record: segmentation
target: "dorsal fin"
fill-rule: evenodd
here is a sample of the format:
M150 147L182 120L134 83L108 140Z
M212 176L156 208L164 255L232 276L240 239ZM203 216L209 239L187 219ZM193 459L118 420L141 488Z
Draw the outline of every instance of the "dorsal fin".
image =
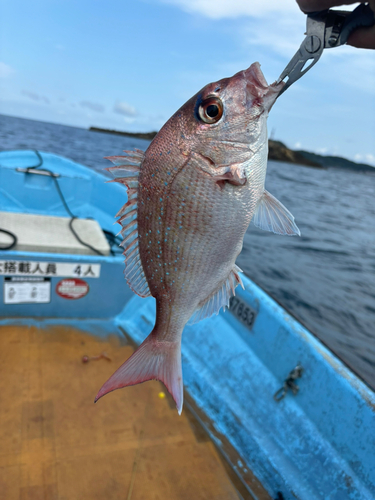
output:
M193 324L198 322L205 318L209 317L214 314L218 314L222 307L229 307L229 301L231 297L235 295L235 288L239 283L244 288L241 278L239 274L242 271L236 264L223 284L217 289L206 299L202 303L198 305L198 309L194 313L187 324Z
M138 177L144 156L144 152L137 149L133 151L124 151L127 156L117 156L105 157L116 166L107 168L115 177L112 182L117 182L123 184L127 187L128 200L115 216L120 217L117 221L122 227L120 232L124 238L121 244L124 248L125 262L125 269L124 274L129 287L137 294L142 297L151 296L140 258L138 244L137 211Z

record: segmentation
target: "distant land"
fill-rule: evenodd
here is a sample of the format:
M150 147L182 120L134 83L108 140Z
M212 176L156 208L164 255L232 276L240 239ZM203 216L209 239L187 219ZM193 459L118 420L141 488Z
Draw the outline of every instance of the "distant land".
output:
M341 157L335 156L325 156L301 150L294 151L281 142L269 139L269 159L272 160L297 164L310 167L324 169L331 168L348 169L360 172L368 172L375 173L375 168L369 165L361 163L357 163ZM106 129L95 127L89 127L90 131L106 133L119 135L151 141L158 132L155 131L144 133L134 133L130 132Z
M317 168L325 168L314 158L308 158L303 155L304 151L294 151L288 148L286 145L279 141L269 139L269 152L268 159L273 160L287 162L307 166Z
M147 140L151 141L156 135L158 133L155 131L144 133L138 132L140 133L136 133L106 129L95 127L90 127L89 129L90 131L106 133L125 136L130 137Z

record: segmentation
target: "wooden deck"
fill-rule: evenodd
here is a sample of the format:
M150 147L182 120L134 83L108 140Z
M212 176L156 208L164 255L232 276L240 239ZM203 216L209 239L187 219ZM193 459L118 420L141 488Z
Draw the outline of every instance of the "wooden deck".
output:
M215 447L184 408L181 418L159 382L150 382L111 393L94 405L94 398L101 385L132 352L132 348L114 336L104 341L84 333L61 327L41 331L34 327L1 326L0 332L0 498L7 500L113 500L232 500L239 496ZM82 363L82 355L98 356L104 350L112 359L111 363L104 359Z

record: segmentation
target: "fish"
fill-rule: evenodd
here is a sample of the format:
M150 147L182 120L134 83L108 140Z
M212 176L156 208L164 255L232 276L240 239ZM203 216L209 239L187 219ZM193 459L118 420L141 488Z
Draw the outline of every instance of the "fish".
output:
M156 300L156 320L153 330L138 348L104 384L97 394L95 401L113 390L155 379L162 382L174 399L179 415L183 405L183 381L181 361L181 340L184 327L188 321L193 323L213 315L228 306L237 286L242 285L241 270L235 262L242 249L244 235L251 221L259 228L279 234L300 235L293 216L278 200L265 189L268 149L267 116L284 84L284 82L268 85L258 63L253 63L248 69L207 85L183 105L162 127L145 152L138 149L125 151L126 155L106 157L115 165L107 169L115 175L113 181L126 185L128 200L116 215L122 228L126 280L131 289L141 297L153 296Z

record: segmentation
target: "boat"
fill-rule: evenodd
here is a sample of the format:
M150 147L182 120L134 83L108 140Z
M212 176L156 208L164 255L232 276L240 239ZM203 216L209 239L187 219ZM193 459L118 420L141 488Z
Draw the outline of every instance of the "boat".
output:
M244 290L237 288L229 309L193 325L185 326L182 344L185 406L214 443L240 486L236 489L240 498L267 499L339 500L375 498L375 393L315 336L254 282L244 276ZM153 298L142 299L134 294L126 284L123 274L123 260L114 231L114 215L126 200L126 192L122 185L110 183L104 174L51 153L28 151L2 151L0 155L0 228L9 232L0 234L1 245L10 247L0 252L0 327L33 326L46 330L64 326L104 339L113 334L123 342L138 346L152 329L155 319L155 302ZM49 227L58 228L62 220L66 231L66 242L43 236ZM126 389L111 394L112 401L119 401ZM37 237L26 235L28 227L36 227ZM107 403L105 398L96 404L104 408Z

